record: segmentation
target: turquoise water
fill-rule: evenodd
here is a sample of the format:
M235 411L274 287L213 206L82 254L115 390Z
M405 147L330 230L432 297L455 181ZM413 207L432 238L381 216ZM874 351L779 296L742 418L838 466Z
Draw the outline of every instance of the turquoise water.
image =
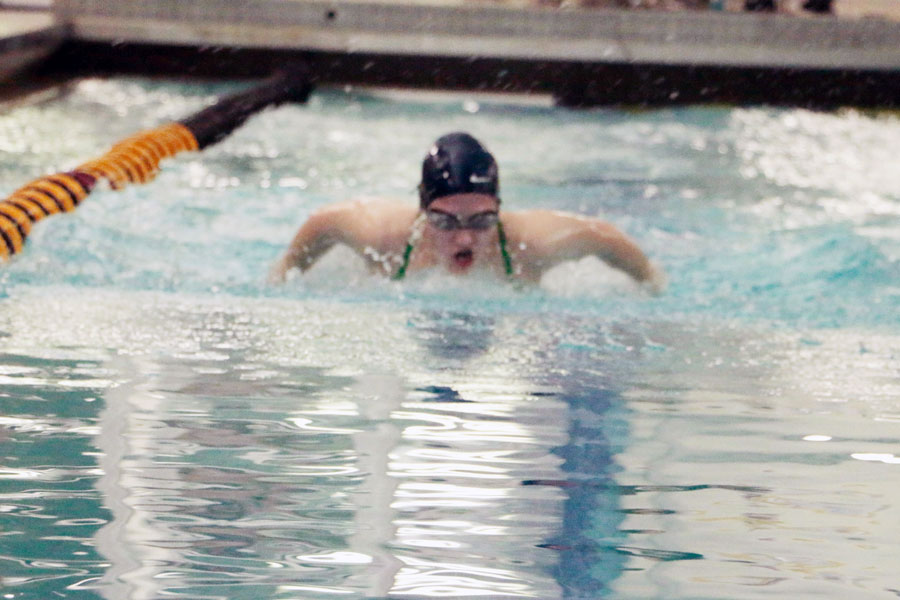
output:
M0 591L7 598L431 598L897 598L900 587L894 568L900 512L893 498L900 467L900 210L897 115L728 107L573 112L517 99L320 90L306 106L285 106L259 115L217 147L168 161L156 181L117 192L98 190L73 214L47 219L31 234L27 251L0 270ZM329 202L362 195L413 198L419 161L433 138L462 128L482 139L499 158L505 207L549 207L603 216L630 233L669 274L667 293L651 298L593 260L560 266L535 289L517 290L495 281L460 281L430 273L401 284L371 278L353 256L338 250L305 276L276 289L265 285L267 269L309 212ZM0 115L0 193L6 194L34 176L74 166L135 131L189 115L238 84L191 85L135 79L78 81L55 97L7 106Z

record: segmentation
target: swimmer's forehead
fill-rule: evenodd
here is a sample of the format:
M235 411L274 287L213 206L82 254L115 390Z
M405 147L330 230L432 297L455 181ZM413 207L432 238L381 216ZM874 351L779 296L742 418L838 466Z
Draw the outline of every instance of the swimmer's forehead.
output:
M499 207L499 200L492 195L476 193L467 193L465 194L456 194L442 197L432 201L429 205L429 210L437 210L442 212L476 214L476 213L497 211Z

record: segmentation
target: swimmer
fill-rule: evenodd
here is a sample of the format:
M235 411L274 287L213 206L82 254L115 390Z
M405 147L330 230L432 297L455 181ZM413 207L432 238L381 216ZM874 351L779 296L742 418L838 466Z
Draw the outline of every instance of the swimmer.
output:
M475 272L491 272L511 279L538 282L543 273L559 263L592 255L626 273L653 293L661 292L665 278L633 241L612 225L602 220L549 210L500 211L498 168L493 156L473 137L465 133L453 133L439 138L424 159L419 190L420 204L418 208L405 203L362 200L331 205L316 212L300 227L285 253L271 270L271 282L283 282L290 269L307 270L327 251L337 244L346 245L363 257L372 271L397 279L430 268L440 268L452 274L463 275Z

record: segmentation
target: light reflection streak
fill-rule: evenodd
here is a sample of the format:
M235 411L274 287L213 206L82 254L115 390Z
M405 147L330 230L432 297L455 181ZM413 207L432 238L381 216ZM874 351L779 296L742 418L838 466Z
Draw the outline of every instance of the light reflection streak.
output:
M430 539L417 538L413 539L407 539L405 543L410 546L415 547L449 550L458 550L466 547L466 545L461 543L455 542L448 540L438 540Z
M101 474L103 470L92 467L76 468L64 468L48 467L42 470L22 469L18 469L7 467L0 467L0 479L6 479L13 480L18 479L27 480L56 481L72 481L87 476L92 476Z
M277 588L277 592L309 592L317 594L322 594L338 596L353 596L357 593L353 590L322 586L320 587L305 585L288 584L286 585L282 585Z
M511 492L506 488L486 489L450 484L424 483L408 484L399 485L392 507L399 510L413 510L421 508L437 507L448 508L464 508L468 509L493 506L499 501L510 496Z
M30 377L0 375L0 385L7 386L58 386L66 388L80 388L89 389L93 388L102 389L108 388L114 385L112 381L104 379L69 379L55 378L51 379Z
M537 597L526 581L522 581L522 573L502 569L479 567L468 564L459 564L435 562L408 556L402 556L404 567L399 571L391 594L400 596L407 595L416 595L430 597L462 597L477 596L500 597L506 596L523 597Z
M48 475L43 472L27 469L0 468L0 479L51 479Z
M405 452L405 456L416 459L427 460L447 460L466 464L479 463L487 463L494 465L504 464L513 466L527 461L522 458L515 458L520 452L513 450L465 450L446 448L423 447L410 449Z
M313 419L302 417L293 417L286 420L305 432L327 434L350 434L359 432L361 430L354 429L326 427L319 425L314 425L315 421ZM328 414L352 415L357 413L355 410L351 412L350 411L332 412Z
M35 419L29 419L14 417L10 417L0 416L0 427L12 429L22 432L44 431L52 427L48 424Z
M453 521L434 519L427 521L420 521L398 519L394 521L397 528L397 536L407 540L407 543L418 545L424 543L421 537L438 536L454 536L458 535L467 536L471 535L478 536L500 536L512 533L511 527L503 526L491 526L468 521Z
M404 437L417 440L431 440L445 442L454 442L462 444L473 441L486 442L504 442L522 444L528 444L535 443L533 437L522 427L518 424L510 421L472 421L449 415L437 415L432 413L399 411L394 415L397 420L423 421L431 425L411 425L404 429Z
M854 453L850 456L857 460L875 462L881 462L887 464L900 464L900 457L893 455L895 454L879 453Z
M468 463L423 463L419 462L413 463L395 462L390 463L395 477L404 478L435 477L444 478L461 477L479 479L501 479L506 480L510 479L508 470L484 465L475 465Z
M497 402L497 395L491 393L490 400L480 399L478 394L466 394L460 390L455 390L467 398L469 402L443 402L441 408L442 413L466 416L492 417L502 419L509 419L514 413L514 403L522 398L520 396L510 396L503 402ZM421 410L429 412L434 408L433 404L418 402L405 402L403 408Z
M361 565L367 565L373 563L373 557L358 552L339 551L310 555L299 555L295 558L303 562Z

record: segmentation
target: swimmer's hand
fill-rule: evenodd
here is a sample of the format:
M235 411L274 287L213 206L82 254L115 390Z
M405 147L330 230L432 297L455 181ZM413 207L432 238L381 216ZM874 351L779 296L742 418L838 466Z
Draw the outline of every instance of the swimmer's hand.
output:
M289 263L287 255L281 257L273 264L269 270L267 278L267 283L270 285L280 285L286 282L287 273L291 266Z
M660 266L654 263L650 263L650 275L641 282L641 287L653 296L659 296L664 292L667 286L667 278L664 272Z

